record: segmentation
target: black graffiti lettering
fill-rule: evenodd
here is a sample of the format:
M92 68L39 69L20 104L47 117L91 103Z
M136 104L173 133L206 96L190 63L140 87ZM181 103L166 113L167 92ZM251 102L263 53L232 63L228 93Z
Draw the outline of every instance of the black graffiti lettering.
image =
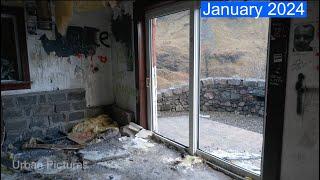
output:
M111 46L107 44L106 41L107 39L108 41L108 35L109 37L108 32L104 31L102 32L101 32L99 37L100 43L107 47L109 47Z
M84 47L83 45L84 41L83 34L83 28L81 27L73 26L69 26L67 30L66 37L66 41L67 39L68 44L67 46L72 49L72 54L76 54L84 51Z
M40 39L45 50L47 54L54 51L58 57L67 57L73 55L85 54L85 57L96 54L96 48L100 46L97 41L97 34L99 31L99 29L91 27L68 26L66 36L63 36L56 31L56 40L49 40L44 34ZM99 38L100 43L107 47L110 47L106 41L108 38L108 32L105 31L100 33Z
M92 46L94 45L98 47L100 46L96 41L97 37L96 36L97 32L99 32L99 29L91 27L84 27L84 32L85 44L92 45Z

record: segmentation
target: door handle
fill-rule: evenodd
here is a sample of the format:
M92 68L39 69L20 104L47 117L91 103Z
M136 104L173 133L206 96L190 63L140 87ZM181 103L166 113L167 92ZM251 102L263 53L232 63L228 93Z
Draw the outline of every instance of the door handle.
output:
M305 88L303 86L303 82L305 78L304 74L300 73L298 76L298 81L296 83L295 88L297 92L297 103L296 110L297 114L301 115L302 113L302 96L304 92L305 94Z
M146 87L149 88L150 86L150 78L148 76L146 79Z
M303 113L302 100L302 95L305 93L309 92L309 93L313 91L317 92L319 91L319 87L309 87L305 86L303 82L304 82L305 76L303 73L299 73L298 76L298 81L296 83L295 88L297 92L297 103L296 110L297 114L301 115Z

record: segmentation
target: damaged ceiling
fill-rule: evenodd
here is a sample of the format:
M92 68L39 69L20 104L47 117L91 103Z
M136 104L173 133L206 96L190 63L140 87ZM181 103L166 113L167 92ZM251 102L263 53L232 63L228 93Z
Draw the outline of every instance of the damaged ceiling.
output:
M113 9L118 6L118 1L107 1L109 0L101 1L82 1L76 0L78 1L55 1L54 4L54 13L56 26L58 31L61 35L65 35L66 31L67 28L72 18L73 12L73 11L80 12L88 12L110 7Z

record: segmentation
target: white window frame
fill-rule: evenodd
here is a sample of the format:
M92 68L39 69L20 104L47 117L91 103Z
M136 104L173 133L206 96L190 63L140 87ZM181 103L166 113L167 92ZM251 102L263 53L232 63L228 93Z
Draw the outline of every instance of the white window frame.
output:
M199 149L199 102L200 86L199 84L200 60L200 1L188 2L179 2L165 7L155 8L146 12L146 43L147 51L146 55L147 65L147 76L149 79L149 83L147 92L148 104L148 126L149 130L153 131L156 138L163 142L167 143L174 146L178 149L187 151L192 155L196 155L203 158L214 167L224 172L233 177L242 179L246 177L249 177L253 179L260 179L263 171L261 164L261 175L249 171L241 167L226 161L218 157ZM155 132L157 129L157 102L156 85L153 80L156 76L156 69L152 65L152 42L151 19L158 17L180 12L186 10L190 11L190 36L189 59L190 57L189 66L189 108L190 106L189 115L189 145L188 147L167 138ZM266 119L264 115L264 121ZM263 144L264 146L264 135Z

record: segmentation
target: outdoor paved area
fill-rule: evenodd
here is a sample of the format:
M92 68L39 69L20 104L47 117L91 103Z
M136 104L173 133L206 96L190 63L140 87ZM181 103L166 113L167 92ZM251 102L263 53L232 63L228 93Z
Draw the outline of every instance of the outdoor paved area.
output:
M262 133L263 129L263 118L261 117L237 115L236 114L216 112L218 113L212 113L205 115L201 115L200 119L199 136L200 141L199 144L201 149L225 160L233 163L258 174L260 174L260 170L262 146L263 137ZM158 127L159 133L171 139L188 146L189 126L188 124L189 120L189 116L185 113L178 114L162 114L158 119Z

